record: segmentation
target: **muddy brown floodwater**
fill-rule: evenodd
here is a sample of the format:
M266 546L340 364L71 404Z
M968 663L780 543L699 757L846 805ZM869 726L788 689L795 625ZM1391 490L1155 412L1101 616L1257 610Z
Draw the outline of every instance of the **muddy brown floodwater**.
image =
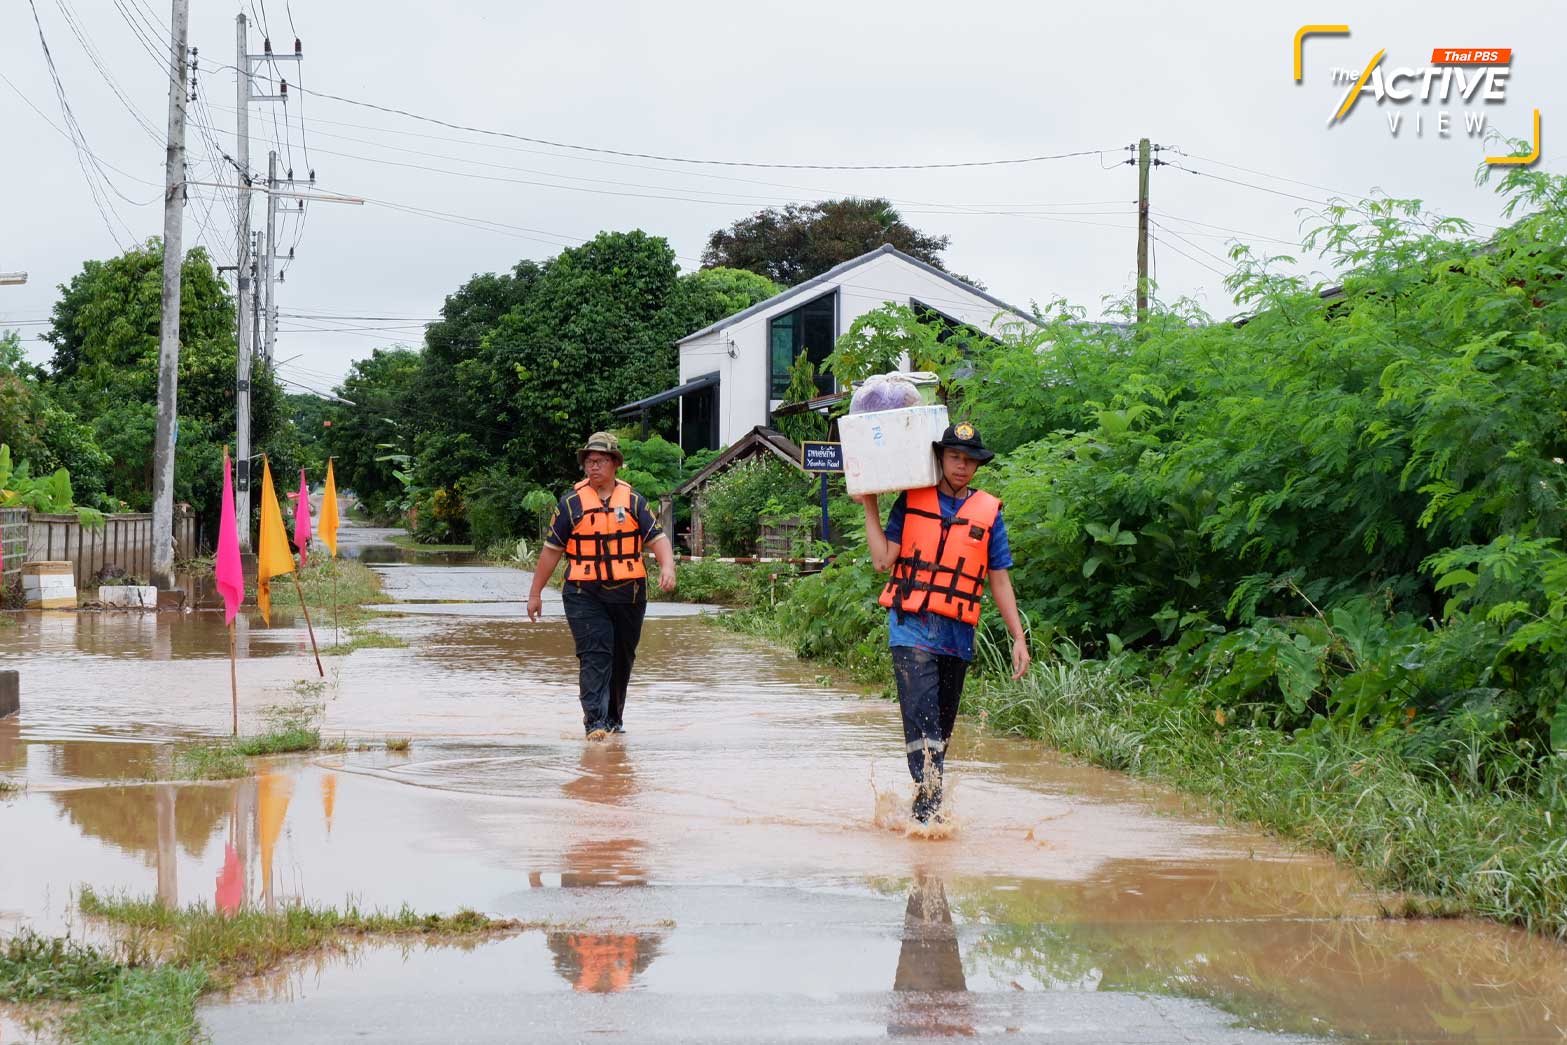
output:
M276 906L298 901L451 911L461 906L560 926L468 947L363 946L298 963L202 1007L215 1041L331 1041L358 1034L390 1040L564 1040L607 1035L633 1040L878 1040L900 1035L1091 1041L1249 1041L1301 1035L1400 1040L1559 1040L1567 1013L1567 949L1525 933L1470 921L1388 921L1352 876L1323 857L1295 853L1262 835L1213 823L1192 802L1113 773L1073 765L1038 745L983 736L965 720L949 763L957 831L942 841L911 837L876 814L908 799L895 708L770 648L691 617L690 607L652 607L621 740L589 747L581 740L570 638L557 610L536 626L521 616L526 574L478 565L422 562L384 552L388 591L408 600L378 625L410 645L331 659L321 699L328 738L413 737L407 753L370 750L257 762L254 776L225 783L161 783L177 742L226 733L230 707L221 615L27 614L0 635L0 666L22 669L23 714L0 722L0 778L26 787L0 804L0 929L95 932L71 907L79 885L187 904ZM245 726L314 676L302 628L244 626L240 675Z

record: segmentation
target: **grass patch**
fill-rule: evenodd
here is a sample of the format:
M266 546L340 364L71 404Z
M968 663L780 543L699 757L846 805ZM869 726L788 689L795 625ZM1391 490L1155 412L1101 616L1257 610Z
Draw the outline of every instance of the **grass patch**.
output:
M251 737L240 738L232 744L233 749L243 757L314 751L320 748L320 734L317 729L293 726L288 728Z
M244 756L229 743L212 743L196 745L181 749L175 754L174 773L176 778L194 780L220 780L240 778L249 775L249 768Z
M200 1041L200 1027L196 1012L196 1001L211 985L204 968L187 969L169 966L125 968L105 992L88 996L63 1022L62 1030L68 1039L94 1043L181 1043Z
M323 610L329 615L334 605L334 576L336 582L335 599L340 621L346 619L345 609L366 605L390 603L392 599L383 593L381 579L371 568L353 559L327 557L323 555L313 559L298 575L308 608L318 614ZM299 605L298 591L290 578L282 577L271 584L271 602L278 607L295 607ZM317 617L317 627L331 620ZM253 590L247 597L253 602Z
M320 649L323 655L345 655L361 649L391 649L406 648L408 644L405 640L387 633L371 629L353 630L344 640L334 645Z
M291 703L269 707L261 711L268 728L261 734L193 745L180 749L176 754L174 765L175 776L180 779L209 780L235 779L249 775L248 757L319 751L322 746L319 722L323 707L318 701L327 686L318 680L294 683L295 700Z
M47 938L27 929L0 945L0 1001L51 1007L37 1011L42 1024L64 1040L95 1043L190 1042L201 1040L195 1005L203 994L231 986L238 978L265 973L285 959L340 944L345 939L378 937L483 938L540 926L512 920L496 920L466 908L450 916L420 914L407 907L395 912L296 906L273 912L243 911L229 917L201 905L173 910L156 901L103 896L84 886L77 902L82 913L131 931L124 958L71 940Z
M102 895L85 886L77 902L83 914L150 935L144 937L164 962L185 968L205 967L220 981L259 974L286 958L317 950L344 938L376 936L412 936L443 937L495 935L534 927L533 923L493 918L466 908L451 915L421 914L406 906L396 911L363 911L353 905L342 909L304 905L288 906L276 911L242 910L229 916L202 905L170 909L155 898L138 899Z
M1325 851L1357 869L1372 886L1410 894L1383 906L1400 917L1476 915L1567 938L1567 852L1560 823L1567 814L1567 772L1556 765L1526 790L1458 779L1403 754L1396 731L1383 735L1328 729L1288 734L1268 728L1238 725L1244 714L1220 715L1224 723L1195 708L1172 707L1117 662L1051 659L1039 664L1019 683L984 675L971 684L963 705L997 732L1039 739L1097 765L1159 780L1205 797L1221 814L1265 827L1283 837Z
M407 737L391 737L386 739L385 744L385 749L390 752L404 752L408 751L411 745L411 738Z

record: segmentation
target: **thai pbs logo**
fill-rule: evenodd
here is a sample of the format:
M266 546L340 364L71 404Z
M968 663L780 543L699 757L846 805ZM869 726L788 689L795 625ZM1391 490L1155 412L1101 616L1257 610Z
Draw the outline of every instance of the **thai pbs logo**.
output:
M1390 136L1451 138L1457 136L1483 140L1487 134L1489 114L1483 106L1497 106L1507 102L1513 50L1505 47L1436 47L1428 63L1418 66L1385 66L1386 48L1376 51L1362 68L1333 67L1328 70L1328 81L1338 89L1346 89L1328 122L1330 128L1347 120L1364 99L1383 111ZM1303 25L1294 38L1294 80L1303 82L1302 41L1312 35L1348 35L1348 25ZM1532 165L1540 156L1540 114L1538 109L1533 110L1532 151L1525 155L1486 156L1486 163Z

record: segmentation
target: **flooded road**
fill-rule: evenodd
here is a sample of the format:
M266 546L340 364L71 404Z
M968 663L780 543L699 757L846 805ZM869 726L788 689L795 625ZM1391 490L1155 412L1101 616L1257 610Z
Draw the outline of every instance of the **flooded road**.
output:
M250 779L210 784L160 784L176 742L228 731L227 646L220 615L24 614L20 628L0 631L0 665L23 671L23 714L0 722L0 778L26 787L0 804L0 932L27 924L49 932L84 929L71 897L80 884L185 904L277 906L298 900L449 912L464 906L551 926L494 942L443 947L367 945L297 963L203 1006L202 1020L216 1042L399 1040L864 1041L948 1035L1000 1041L1281 1041L1309 1035L1381 1040L1558 1041L1567 1012L1567 948L1477 923L1388 921L1348 873L1254 833L1216 825L1186 800L1118 775L1070 764L1037 745L985 737L963 721L949 764L957 831L945 840L910 838L887 808L908 806L896 709L780 652L693 618L691 606L652 606L627 707L627 736L599 746L582 742L571 643L556 600L538 625L524 619L525 572L373 552L396 604L376 626L409 643L330 659L326 684L317 688L303 628L248 626L240 675L243 718L253 729L264 707L303 697L324 703L324 736L348 740L347 752L261 761ZM385 750L386 737L413 737L406 753Z

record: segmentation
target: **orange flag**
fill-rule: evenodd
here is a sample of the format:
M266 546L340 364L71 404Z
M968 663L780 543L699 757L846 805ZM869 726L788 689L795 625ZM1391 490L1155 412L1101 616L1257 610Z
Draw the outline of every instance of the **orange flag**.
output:
M327 468L323 498L321 504L317 533L318 538L329 547L331 555L336 556L337 544L336 538L339 522L339 514L332 461L329 457Z
M270 582L273 577L285 575L294 572L294 562L268 463L264 456L259 540L257 550L258 605L266 622L270 626Z

